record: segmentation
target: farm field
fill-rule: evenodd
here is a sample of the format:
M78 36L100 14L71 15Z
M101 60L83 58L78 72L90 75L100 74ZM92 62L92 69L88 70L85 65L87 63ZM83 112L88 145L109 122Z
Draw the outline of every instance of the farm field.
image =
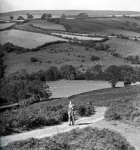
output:
M96 37L91 37L79 36L66 34L56 33L50 33L53 35L59 35L63 37L76 38L80 40L92 40L95 41L93 40L99 41L103 39L104 38Z
M113 33L118 34L122 34L126 36L138 36L139 38L140 34L140 33L132 31L121 29L114 27L109 26L104 24L98 23L82 20L64 20L66 21L61 21L62 24L65 24L71 26L71 30L72 32L87 33L105 34L106 35Z
M67 41L61 38L55 37L50 35L46 35L38 33L35 33L23 31L12 29L13 30L9 30L0 32L0 44L3 44L7 42L13 43L15 45L21 46L27 48L34 48L48 42L57 41Z
M3 23L1 24L0 25L0 29L5 29L9 27L10 27L16 23Z
M122 17L124 18L120 17L121 18L112 18L110 19L116 21L117 24L117 22L120 23L118 22L125 24L128 20L129 22L128 26L133 27L134 29L133 23L137 23L139 28L140 28L140 20L133 18L128 18Z
M22 24L23 25L16 25L15 28L18 29L32 32L38 32L36 33L41 32L45 33L46 32L42 29L30 26Z
M140 41L126 40L125 39L111 38L111 39L105 42L106 45L107 43L110 47L110 49L114 50L118 50L121 55L125 56L130 54L133 55L139 55L140 57ZM125 45L124 49L123 46L123 45Z
M115 19L113 21L113 18L90 18L86 19L83 19L86 21L93 22L106 25L111 27L120 28L129 29L131 28L127 26L121 22L118 22L114 21ZM123 18L122 19L123 21Z
M104 57L109 55L103 51L97 51L92 48L89 48L89 51L85 50L85 47L81 46L79 46L71 45L67 43L62 43L64 44L57 44L43 48L39 51L35 52L29 52L21 54L9 53L4 59L4 64L7 66L5 71L6 75L7 75L20 69L25 69L26 67L27 72L30 73L35 72L41 69L44 70L48 69L51 66L57 66L59 69L62 65L67 64L72 65L79 68L82 64L83 67L87 67L92 64L93 65L99 64L103 66L103 68L105 68L111 65L117 65L132 64L124 62L124 60L120 58L113 57L113 56L106 59ZM94 63L95 62L91 61L91 57L92 55L96 55L100 57L101 59L101 61ZM38 59L40 61L36 62L31 62L31 57L34 57Z
M65 31L65 27L64 29L63 25L53 23L49 22L48 22L45 20L35 20L31 21L28 23L23 24L25 25L31 25L32 24L34 26L39 27L44 29L53 30L58 30Z

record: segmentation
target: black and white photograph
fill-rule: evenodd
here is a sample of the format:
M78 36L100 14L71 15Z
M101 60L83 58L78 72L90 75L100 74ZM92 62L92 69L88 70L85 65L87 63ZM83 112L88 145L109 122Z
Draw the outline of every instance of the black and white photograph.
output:
M3 150L140 150L140 0L0 0L0 149Z

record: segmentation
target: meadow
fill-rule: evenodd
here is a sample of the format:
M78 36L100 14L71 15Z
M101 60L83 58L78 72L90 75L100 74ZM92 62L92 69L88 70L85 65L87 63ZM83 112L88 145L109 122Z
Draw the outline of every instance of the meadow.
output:
M51 81L46 82L47 86L48 84L52 92L52 96L51 96L52 98L67 97L78 94L95 90L110 88L111 88L111 84L110 86L109 82L105 81L92 81L78 80L72 81L63 80L59 81ZM117 87L122 87L124 86L123 82L118 82L116 86ZM136 82L138 83L132 84L133 85L140 84L140 82Z
M5 29L14 25L16 23L3 23L1 24L0 25L0 30L3 29Z
M32 25L36 27L39 27L44 29L53 30L58 30L65 31L65 29L62 25L58 24L53 24L55 23L48 22L45 20L34 20L32 21L28 22L30 23L26 23L23 25Z
M38 33L35 33L24 31L12 29L13 30L9 30L0 32L0 44L3 44L7 42L13 43L14 45L21 46L27 48L34 48L48 42L59 41L65 41L64 39L56 37L49 35L42 34Z

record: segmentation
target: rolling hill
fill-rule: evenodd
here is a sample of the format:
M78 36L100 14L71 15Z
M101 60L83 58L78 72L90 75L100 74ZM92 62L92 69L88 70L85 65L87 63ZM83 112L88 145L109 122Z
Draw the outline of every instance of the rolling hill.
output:
M25 10L23 11L17 11L5 13L0 13L0 19L9 19L9 15L10 17L11 15L15 17L16 18L21 15L25 17L26 17L26 14L29 13L35 16L35 17L39 17L44 13L48 14L49 13L53 15L54 16L61 16L62 14L71 15L77 15L77 14L85 12L86 13L91 17L107 16L114 15L140 15L140 12L134 11L113 11L101 10L103 11L99 10Z

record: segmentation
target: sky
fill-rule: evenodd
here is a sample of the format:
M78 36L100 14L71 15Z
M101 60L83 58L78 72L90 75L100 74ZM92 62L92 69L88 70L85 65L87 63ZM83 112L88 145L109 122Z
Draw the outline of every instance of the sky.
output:
M7 12L21 10L115 10L136 11L140 11L140 0L0 0L0 12Z

